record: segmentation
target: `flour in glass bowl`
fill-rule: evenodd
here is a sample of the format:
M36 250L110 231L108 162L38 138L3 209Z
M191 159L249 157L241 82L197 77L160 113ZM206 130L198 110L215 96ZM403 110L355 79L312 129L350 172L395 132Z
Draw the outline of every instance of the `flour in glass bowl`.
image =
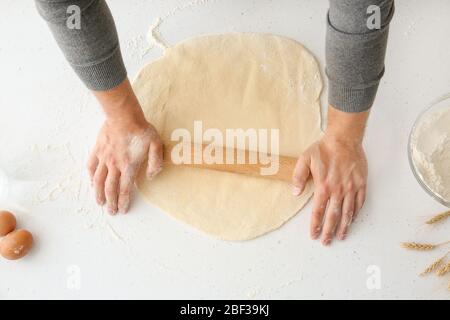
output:
M410 145L412 158L413 163L418 174L429 189L446 203L450 203L450 107L441 110L437 110L424 115L423 119L417 124L411 137Z

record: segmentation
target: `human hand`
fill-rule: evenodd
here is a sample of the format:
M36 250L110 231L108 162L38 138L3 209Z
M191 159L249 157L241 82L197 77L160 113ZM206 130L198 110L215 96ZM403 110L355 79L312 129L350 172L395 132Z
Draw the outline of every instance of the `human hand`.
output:
M337 124L330 125L322 139L313 145L299 157L293 176L293 194L297 196L302 193L309 178L312 177L315 187L313 206L310 228L311 239L317 239L321 236L322 245L330 245L335 235L340 240L345 240L350 225L361 209L365 201L368 170L367 160L362 145L362 138L367 115L360 115L362 123L361 130L354 129L358 127L356 119L351 130L343 129L345 125L345 119ZM328 120L336 121L336 117ZM347 117L352 115L338 115ZM333 109L334 113L339 112Z
M111 99L114 95L109 92L105 98L100 92L96 94L106 111L107 117L98 135L96 144L90 156L88 163L88 170L94 185L97 203L101 205L107 204L108 212L113 215L118 212L126 213L130 205L130 198L135 178L142 163L148 158L147 178L151 179L162 170L163 156L163 144L154 127L146 121L138 103L130 88L125 83L127 95L118 95L124 99ZM119 88L113 90L123 90Z

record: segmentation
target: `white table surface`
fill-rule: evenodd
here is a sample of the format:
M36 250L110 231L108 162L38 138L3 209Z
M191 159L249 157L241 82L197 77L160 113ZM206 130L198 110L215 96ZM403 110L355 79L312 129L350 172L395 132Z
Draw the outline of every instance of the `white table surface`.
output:
M385 74L368 128L366 144L370 167L369 193L366 205L348 240L325 248L308 237L310 205L279 230L253 241L242 243L231 243L214 240L173 219L147 203L138 195L129 216L110 217L96 207L85 169L86 158L103 118L98 106L71 70L30 1L2 0L0 4L0 167L17 178L41 180L40 201L35 202L30 211L17 213L19 225L33 231L37 245L27 258L14 262L0 260L0 299L25 298L182 298L265 299L269 298L420 299L448 299L450 295L446 288L450 279L420 278L416 275L440 253L407 252L398 245L402 241L434 241L447 240L449 225L433 229L425 228L422 223L427 216L445 209L428 196L415 181L408 164L406 149L409 131L418 113L432 100L450 91L450 19L450 1L399 0L391 29ZM160 56L162 51L156 47L144 56L147 28L159 17L167 16L160 28L161 35L171 44L200 34L242 31L280 34L299 40L315 54L324 69L325 16L328 3L324 0L219 0L183 7L188 1L138 0L128 1L110 0L109 4L116 19L125 61L131 78L146 63ZM366 285L379 275L380 288Z

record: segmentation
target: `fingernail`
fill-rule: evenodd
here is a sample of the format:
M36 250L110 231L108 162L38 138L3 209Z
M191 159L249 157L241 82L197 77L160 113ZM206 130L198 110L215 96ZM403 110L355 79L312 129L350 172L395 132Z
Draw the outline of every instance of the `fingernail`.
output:
M118 212L117 211L116 206L111 206L113 207L108 207L108 213L114 215Z
M123 201L119 206L119 209L120 213L125 214L128 212L129 206L129 201L127 200Z
M342 240L340 241L345 240L346 236L345 232L344 234L339 234L338 236L338 240Z
M292 194L295 196L300 196L300 195L302 191L302 189L300 187L294 186L292 190Z
M331 240L332 239L328 238L323 241L323 245L328 246L331 244Z
M95 199L97 200L97 204L101 206L105 205L104 204L104 200L100 198Z

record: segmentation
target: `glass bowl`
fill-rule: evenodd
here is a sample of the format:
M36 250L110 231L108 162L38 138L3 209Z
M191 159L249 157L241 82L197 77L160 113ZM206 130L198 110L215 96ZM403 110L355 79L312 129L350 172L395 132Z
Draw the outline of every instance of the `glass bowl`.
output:
M440 203L445 206L450 208L450 201L447 201L444 199L437 193L431 189L423 179L419 171L414 162L412 146L412 139L415 135L415 131L425 118L429 115L438 111L450 108L450 93L435 100L419 115L414 124L410 133L408 143L408 156L410 167L416 179L423 189L431 196ZM450 169L450 163L449 166Z

